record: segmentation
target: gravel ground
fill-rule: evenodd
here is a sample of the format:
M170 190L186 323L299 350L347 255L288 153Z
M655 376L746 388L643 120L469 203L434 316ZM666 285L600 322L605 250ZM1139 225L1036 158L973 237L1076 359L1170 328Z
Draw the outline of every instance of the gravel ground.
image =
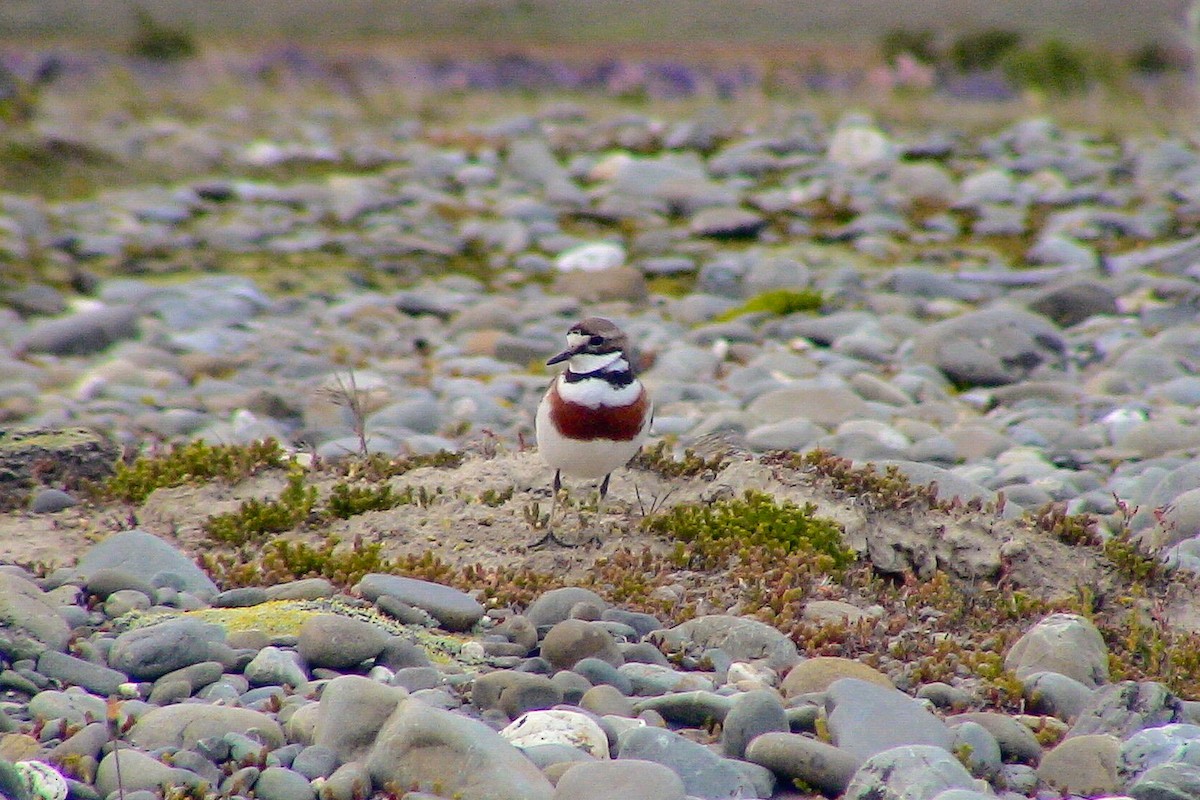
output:
M1200 564L1199 416L1200 149L1184 138L1104 138L1030 118L989 134L889 130L862 114L829 121L796 107L749 126L714 111L665 122L646 112L607 118L561 103L451 131L410 118L375 124L341 97L324 103L118 119L51 104L30 135L34 144L120 163L170 164L193 177L128 185L76 199L0 194L0 403L11 512L0 518L0 551L10 566L0 574L3 793L34 774L37 796L52 797L60 772L74 797L106 796L122 787L126 798L162 787L285 800L393 795L524 798L836 796L850 798L1197 797L1200 773L1186 757L1200 736L1185 645L1200 620L1190 588ZM461 451L464 461L389 478L411 502L321 525L295 523L281 539L318 546L330 533L411 565L430 552L446 569L257 585L218 557L257 557L212 543L207 520L288 486L284 470L161 489L133 504L89 501L75 478L96 462L185 441L245 444L271 436L295 451L324 503L365 448L387 460ZM657 411L653 441L722 457L686 476L649 462L614 476L612 506L601 520L577 508L562 523L580 547L528 547L541 532L526 516L547 503L550 473L532 450L532 415L568 325L592 313L612 317L629 332ZM743 562L655 573L644 596L618 596L619 573L664 562L676 545L640 522L688 503L717 508L749 490L803 505L836 522L858 559L847 577L814 580L797 561L794 593L771 600L780 565ZM939 592L971 595L978 619L948 617ZM495 600L520 568L542 577L519 599ZM992 640L971 627L990 613L1009 615ZM934 488L897 502L899 477ZM1090 529L1072 539L1064 515L1088 514ZM972 641L969 665L951 647L957 633Z

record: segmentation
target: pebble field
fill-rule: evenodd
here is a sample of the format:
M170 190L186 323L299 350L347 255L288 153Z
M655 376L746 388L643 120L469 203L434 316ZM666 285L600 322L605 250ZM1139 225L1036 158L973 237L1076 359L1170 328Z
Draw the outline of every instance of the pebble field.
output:
M380 124L340 97L260 112L242 98L203 113L97 114L50 102L30 137L71 152L172 170L170 182L132 181L77 197L8 190L0 195L0 447L19 450L20 438L85 427L103 436L108 461L196 440L237 446L274 438L315 471L373 454L388 460L461 452L466 472L413 471L397 487L480 491L466 476L497 492L434 532L438 498L391 509L368 531L389 547L451 552L451 539L515 563L538 533L521 513L548 496L550 473L533 454L533 414L568 327L584 315L608 316L629 332L656 408L652 442L728 457L699 478L633 469L614 475L614 508L597 524L607 560L635 535L642 487L653 482L665 507L687 500L710 504L743 490L795 491L780 453L811 454L928 489L927 543L868 522L843 531L859 565L902 586L932 585L935 573L996 599L1015 581L1049 596L1086 574L1147 621L1186 635L1198 628L1194 584L1200 563L1200 147L1185 137L1098 135L1030 117L992 131L896 130L856 111L832 119L784 105L751 122L716 108L664 120L650 106L610 116L573 100L451 126L408 118ZM227 486L101 507L81 484L56 481L53 464L0 460L21 492L5 491L0 607L0 793L15 800L195 798L557 800L835 797L847 800L1190 799L1200 798L1200 698L1181 689L1185 655L1141 652L1153 681L1114 667L1115 634L1081 610L1030 613L996 657L1014 692L998 703L975 674L916 675L897 634L941 614L932 603L905 611L867 593L818 588L790 599L796 621L888 640L883 660L831 655L744 605L697 607L689 620L577 584L543 590L524 604L490 602L484 588L371 571L344 585L321 577L236 587L200 567L199 521L246 498ZM1091 525L1078 541L1056 541L1036 587L1043 540L1016 534L1055 514ZM118 531L46 553L27 537L52 535L88 515ZM1112 541L1135 551L1155 581L1115 590ZM535 556L575 580L598 544ZM964 535L937 514L986 516ZM822 513L859 507L846 495L822 499Z

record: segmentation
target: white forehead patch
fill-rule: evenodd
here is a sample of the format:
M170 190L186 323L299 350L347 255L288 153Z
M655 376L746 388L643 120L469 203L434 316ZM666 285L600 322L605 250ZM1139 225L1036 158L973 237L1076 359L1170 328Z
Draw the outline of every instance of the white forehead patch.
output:
M580 346L587 342L590 337L585 334L577 332L569 332L567 335L567 341L568 349L572 349Z

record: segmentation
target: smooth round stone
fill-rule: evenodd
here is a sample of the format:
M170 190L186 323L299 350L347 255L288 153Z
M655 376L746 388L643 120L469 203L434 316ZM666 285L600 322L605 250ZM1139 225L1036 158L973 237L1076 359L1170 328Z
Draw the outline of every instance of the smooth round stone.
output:
M639 714L648 711L653 711L669 722L696 727L701 727L724 720L733 704L732 698L709 691L685 691L651 697L634 703L634 711Z
M39 490L35 495L30 504L30 511L35 514L47 514L56 513L76 505L78 501L71 495L61 490L50 488Z
M293 652L272 646L268 646L259 651L244 669L244 675L253 686L279 686L288 685L296 688L306 682L308 677L299 665Z
M389 683L394 686L402 688L410 692L435 688L441 683L441 676L437 669L430 667L408 667L396 671L392 676Z
M1166 763L1152 767L1128 789L1130 796L1135 800L1188 800L1200 795L1200 767L1189 763Z
M400 702L404 702L407 694L403 689L388 686L360 676L348 675L335 678L325 685L319 704L312 704L312 711L305 711L309 706L296 710L289 725L303 712L315 715L311 741L313 745L333 751L343 763L362 758L373 745L376 735Z
M266 590L260 587L242 587L221 592L213 597L211 603L214 607L233 608L249 607L266 602L269 598Z
M177 583L171 583L179 590L192 592L202 597L211 597L217 593L217 587L189 556L153 534L136 529L113 534L85 552L76 566L76 571L87 579L101 569L120 569L152 585L167 585L157 578L166 573L173 575Z
M1108 681L1108 655L1107 648L1100 633L1090 621L1077 615L1067 614L1054 614L1040 621L1015 642L1005 657L1005 668L1014 672L1020 680L1037 672L1050 671L1065 675L1093 688Z
M331 597L336 593L336 589L331 582L324 578L309 578L278 584L265 589L268 600L313 600Z
M1067 794L1098 795L1116 792L1121 785L1117 775L1117 762L1121 743L1116 737L1104 734L1078 736L1066 739L1044 755L1037 769L1039 779L1044 785Z
M707 748L680 735L660 728L643 727L627 730L619 735L619 760L633 759L657 762L673 770L682 779L687 794L707 798L756 796L752 782L738 770L733 761L721 758Z
M540 653L557 669L570 669L581 659L593 657L615 666L622 664L624 660L613 638L603 627L579 619L567 619L554 625L542 640Z
M943 682L935 682L921 685L916 694L917 699L927 700L939 709L961 709L970 705L972 701L972 695L967 691Z
M811 445L826 432L806 418L795 418L749 428L745 435L747 446L758 452L778 450L802 451Z
M589 657L580 660L571 668L573 672L583 677L593 686L605 684L615 687L622 694L627 696L632 693L632 685L628 679L618 672L617 668L610 663L599 658Z
M946 721L951 728L969 721L981 725L996 739L1005 761L1014 761L1026 764L1037 764L1041 756L1042 748L1029 728L1007 715L991 712L969 712L948 717Z
M135 338L139 331L139 311L133 307L116 306L78 312L66 317L42 321L34 324L16 344L17 353L47 353L57 355L90 355L103 350L123 339Z
M545 675L513 670L498 670L476 676L472 685L471 694L471 703L481 710L502 709L502 700L507 692L508 708L517 712L509 717L514 718L525 711L540 708L547 708L563 702L562 690Z
M87 592L106 599L115 592L126 590L132 590L149 597L154 594L155 587L147 581L132 573L123 569L115 568L106 568L97 570L87 577L84 586Z
M514 673L514 677L500 692L498 703L500 709L511 719L518 717L527 712L538 709L545 709L562 702L565 694L554 682L544 676L524 673Z
M295 771L280 767L268 767L262 771L254 785L254 796L263 800L314 800L316 793L307 778Z
M436 784L440 794L480 797L519 798L525 800L552 800L554 788L540 770L502 737L483 723L458 714L430 707L418 701L410 700L389 717L377 736L366 763L372 781L376 786L392 782L409 786L431 787Z
M601 726L586 714L561 709L531 711L521 715L511 724L500 731L500 735L516 747L523 749L539 745L556 744L576 748L598 759L606 759L609 755L608 738Z
M103 606L105 615L111 619L115 619L134 611L142 611L151 607L151 598L140 591L129 589L122 589L109 594Z
M905 798L931 798L948 789L976 789L975 781L955 757L943 748L929 745L912 745L892 748L868 758L853 775L842 797L846 800L901 800Z
M252 730L271 748L282 746L284 742L283 732L278 723L269 715L249 709L191 703L171 705L153 709L140 716L127 736L133 746L148 749L167 746L193 748L200 740L235 733L244 734Z
M1068 737L1089 734L1111 734L1123 739L1143 729L1183 721L1181 701L1163 685L1155 682L1142 682L1124 681L1095 689L1068 733Z
M1093 689L1076 680L1054 672L1041 672L1028 675L1023 681L1023 694L1027 702L1027 708L1030 713L1052 715L1070 724L1076 719L1090 700L1093 693Z
M128 681L128 676L116 670L54 650L47 649L38 656L37 671L48 678L61 681L63 684L82 687L95 694L106 697L117 693L120 686Z
M379 654L390 638L390 634L381 627L365 621L337 614L317 614L305 620L298 633L297 652L310 666L334 669L347 669Z
M964 722L952 729L954 743L951 749L955 753L964 754L965 764L973 776L990 780L998 774L1002 766L1002 757L999 745L994 737L985 727L973 722Z
M101 761L96 774L95 787L105 798L119 789L127 793L146 790L157 793L162 785L175 786L199 786L204 782L201 777L185 769L169 767L151 756L138 750L125 747L110 752Z
M674 692L699 691L711 692L715 687L712 680L700 674L678 671L670 667L657 664L633 662L624 664L618 668L619 672L631 682L634 696L656 696Z
M798 418L805 419L819 426L832 427L848 420L867 418L873 416L864 400L848 388L815 384L799 387L787 387L769 391L755 398L746 409L750 416L767 424Z
M90 721L105 718L105 704L103 699L90 694L81 689L73 687L63 691L49 690L40 692L31 699L28 706L29 714L36 720L64 719L73 724L83 725Z
M827 690L831 684L843 678L855 678L889 688L894 688L891 680L877 670L854 660L837 657L817 657L807 659L796 665L785 677L780 688L786 698Z
M947 726L920 703L896 689L853 678L843 678L830 685L826 692L826 703L830 735L836 745L857 758L865 759L891 748L912 745L929 745L950 749L954 736Z
M387 595L428 612L448 630L455 631L469 630L482 618L485 610L479 603L467 594L447 586L426 581L384 574L373 573L365 576L355 587L356 591L369 600L376 601L382 596Z
M183 618L164 622L124 633L116 638L109 653L110 666L138 680L153 680L171 671L210 659L216 645L223 645L224 633L218 626L206 624L197 619Z
M684 800L687 793L682 779L669 767L650 761L623 758L619 760L576 763L562 774L555 788L554 800L628 800L635 797L641 800Z
M859 765L859 761L848 753L819 740L805 736L783 732L767 732L751 740L745 754L747 760L765 767L781 777L800 780L805 784L831 796L839 795L844 792Z
M756 690L736 696L724 718L721 741L722 751L727 757L741 759L745 757L746 747L755 737L768 732L788 732L789 728L781 700L775 692L767 690Z
M579 706L587 710L600 715L612 715L632 718L635 714L633 702L615 687L607 684L601 684L592 687L585 692L579 702Z
M338 766L338 757L336 752L329 748L315 745L311 745L303 748L295 757L292 762L291 768L310 781L319 778L326 778L331 775Z
M706 615L685 622L661 634L664 645L679 649L702 650L721 649L733 660L740 661L764 660L772 669L781 670L789 668L800 659L795 644L786 636L770 626L753 619L728 615Z
M1189 761L1194 759L1194 753L1200 750L1200 725L1180 723L1173 723L1140 731L1127 738L1121 745L1118 763L1120 775L1136 779L1155 765L1177 761Z
M1002 386L1025 379L1040 365L1059 367L1066 347L1057 328L1043 317L1013 308L999 307L971 312L926 327L915 337L912 358L936 366L955 384L977 386Z

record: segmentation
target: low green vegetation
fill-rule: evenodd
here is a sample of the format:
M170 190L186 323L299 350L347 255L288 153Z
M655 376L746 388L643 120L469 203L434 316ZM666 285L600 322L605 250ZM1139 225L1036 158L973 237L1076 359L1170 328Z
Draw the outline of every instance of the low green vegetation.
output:
M259 541L268 534L289 531L307 519L313 512L318 496L317 487L305 485L306 473L301 469L293 469L289 474L287 483L278 500L249 499L241 503L237 511L213 515L207 519L204 526L206 535L215 543L240 546Z
M789 502L779 502L764 492L748 491L742 497L708 504L681 504L645 520L644 526L647 530L670 537L677 542L677 560L689 562L700 560L709 568L724 555L727 543L734 543L740 548L778 549L785 554L801 552L810 557L818 570L826 572L842 570L854 559L854 553L843 546L840 527L834 521L814 515L817 508L810 504L799 506Z
M198 49L194 36L184 28L168 25L160 22L144 9L138 7L135 11L136 30L128 45L129 55L156 61L176 61L193 57Z
M113 476L96 489L101 499L113 499L138 504L156 489L217 480L236 483L266 469L285 466L290 457L273 438L245 445L213 445L199 440L175 447L165 454L152 454L139 457L130 464L119 464Z
M810 289L797 290L787 289L777 289L764 292L747 299L742 305L724 312L715 319L719 322L728 321L747 314L765 313L777 316L782 316L798 312L810 312L820 310L823 303L823 297L819 291Z

